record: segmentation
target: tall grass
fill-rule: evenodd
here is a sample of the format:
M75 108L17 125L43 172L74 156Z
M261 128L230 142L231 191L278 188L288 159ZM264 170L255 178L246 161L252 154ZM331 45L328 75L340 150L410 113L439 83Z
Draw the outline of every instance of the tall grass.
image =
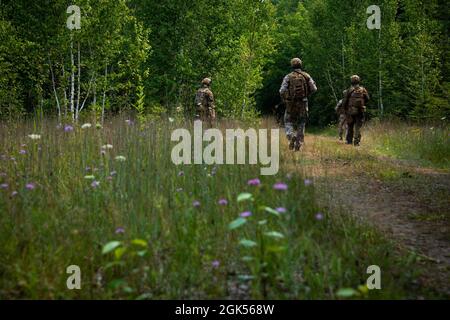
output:
M367 141L378 153L406 160L413 160L423 165L432 166L440 168L449 168L450 164L450 128L446 125L427 124L421 125L413 125L396 121L380 122L371 123L366 130Z
M51 121L2 124L0 131L0 184L0 297L4 299L21 298L67 299L72 298L95 299L122 298L126 299L217 298L334 299L341 288L355 288L353 296L361 298L413 298L429 292L412 284L417 277L414 256L397 255L392 244L371 229L360 225L347 215L323 210L315 203L315 187L296 173L287 172L282 168L278 176L260 177L260 185L249 185L248 181L259 176L259 166L240 165L206 166L174 166L170 159L171 148L170 135L172 130L181 126L191 128L192 124L179 120L172 123L166 120L141 124L127 123L123 117L116 117L102 127L81 129L78 125L71 131ZM382 290L369 291L363 286L367 278L366 268L374 263L382 268ZM70 265L79 265L82 273L82 290L68 290L66 286L66 268ZM247 210L253 213L238 227L229 225ZM273 185L279 182L287 183L287 191L274 190ZM42 135L40 140L33 140L27 136L33 133ZM243 126L232 122L225 122L222 127ZM101 148L109 143L113 148Z

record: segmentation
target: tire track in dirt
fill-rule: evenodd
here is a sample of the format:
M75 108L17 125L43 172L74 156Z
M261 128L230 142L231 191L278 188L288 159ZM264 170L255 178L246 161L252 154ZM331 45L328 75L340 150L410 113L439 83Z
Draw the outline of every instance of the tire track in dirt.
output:
M444 294L450 296L450 196L450 174L444 170L418 167L408 162L369 154L370 150L362 147L355 151L352 146L348 146L327 137L311 135L306 138L306 144L301 153L287 156L285 160L287 165L313 179L318 190L319 201L330 210L346 210L363 221L375 227L404 248L411 250L419 254L429 273L419 280L424 285L436 288ZM403 173L407 182L408 174L416 178L408 185L375 177L365 168L364 161L365 155L381 167L389 168ZM324 144L331 145L336 144L345 155L346 147L349 154L355 153L356 159L335 157L327 148L323 148ZM426 219L435 216L440 212L442 219ZM283 144L284 152L288 152L287 145ZM413 217L424 217L420 222ZM429 190L425 197L422 190ZM436 191L440 194L438 200Z

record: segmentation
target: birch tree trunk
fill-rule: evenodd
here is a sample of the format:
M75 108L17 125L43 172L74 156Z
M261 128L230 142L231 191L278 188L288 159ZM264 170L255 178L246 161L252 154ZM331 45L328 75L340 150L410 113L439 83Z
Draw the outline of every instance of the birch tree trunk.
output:
M77 78L77 96L76 111L75 120L78 121L79 114L80 110L80 105L81 85L81 61L80 44L78 41L77 46L77 69L78 73Z
M102 126L104 122L105 106L106 95L107 85L107 78L108 74L107 63L105 60L105 73L104 71L105 80L103 93L102 104L102 114L101 116Z
M384 114L383 95L382 74L382 63L381 44L381 29L380 27L379 33L379 37L378 41L379 51L379 109L380 115L382 118Z
M70 99L70 111L72 115L72 120L75 120L74 98L75 90L75 67L73 51L73 38L71 35L71 48L70 52L71 56L71 80Z
M49 57L49 64L51 73L52 81L53 92L54 92L56 102L57 106L58 114L58 122L61 123L61 108L57 92L56 87L55 79L52 63Z

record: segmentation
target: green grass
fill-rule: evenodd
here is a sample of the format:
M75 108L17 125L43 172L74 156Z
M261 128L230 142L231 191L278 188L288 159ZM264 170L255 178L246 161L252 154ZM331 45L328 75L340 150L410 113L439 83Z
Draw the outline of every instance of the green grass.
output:
M399 253L393 245L372 229L357 222L344 212L326 212L317 205L314 186L305 186L304 178L295 173L288 179L282 161L280 173L276 176L261 177L261 186L248 186L247 181L259 176L258 166L174 166L170 160L171 148L170 135L172 130L181 126L192 127L190 123L163 120L142 125L127 125L124 118L117 117L100 129L75 127L74 132L65 132L52 121L3 124L0 128L1 149L0 170L0 183L8 185L0 190L0 298L87 299L114 298L137 299L258 298L291 299L336 299L340 288L357 288L366 283L368 265L380 265L382 272L382 290L368 291L363 288L356 292L358 298L386 299L415 298L419 296L434 297L433 291L413 285L421 270L416 266L417 258L412 254ZM79 265L82 273L82 289L71 291L66 288L66 268L70 265ZM230 224L245 210L254 213L239 227L230 231ZM271 186L280 181L288 184L288 191L275 191ZM237 202L241 193L251 193L251 200ZM286 207L287 213L278 214L267 208ZM33 141L27 136L32 133L40 134L42 139ZM92 186L91 174L100 183L97 188ZM229 200L226 206L217 205L221 198ZM102 155L102 145L114 145ZM125 156L126 162L115 161L115 156ZM26 190L28 182L36 185L35 190ZM324 220L315 219L319 212L323 212ZM200 207L193 206L194 201L199 201ZM228 128L237 125L228 121Z

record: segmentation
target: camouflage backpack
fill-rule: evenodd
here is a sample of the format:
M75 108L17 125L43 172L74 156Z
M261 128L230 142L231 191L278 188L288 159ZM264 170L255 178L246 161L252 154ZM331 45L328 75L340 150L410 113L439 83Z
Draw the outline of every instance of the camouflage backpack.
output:
M205 89L200 89L199 91L198 89L195 99L195 104L197 107L202 109L205 110L208 108L208 101L207 94Z
M365 89L362 87L357 87L352 90L352 91L348 100L348 109L350 114L355 115L363 111L365 104L365 97L364 99L365 93Z
M290 74L289 81L289 97L287 97L291 100L298 99L302 99L308 96L308 90L307 77L301 72L295 71Z

